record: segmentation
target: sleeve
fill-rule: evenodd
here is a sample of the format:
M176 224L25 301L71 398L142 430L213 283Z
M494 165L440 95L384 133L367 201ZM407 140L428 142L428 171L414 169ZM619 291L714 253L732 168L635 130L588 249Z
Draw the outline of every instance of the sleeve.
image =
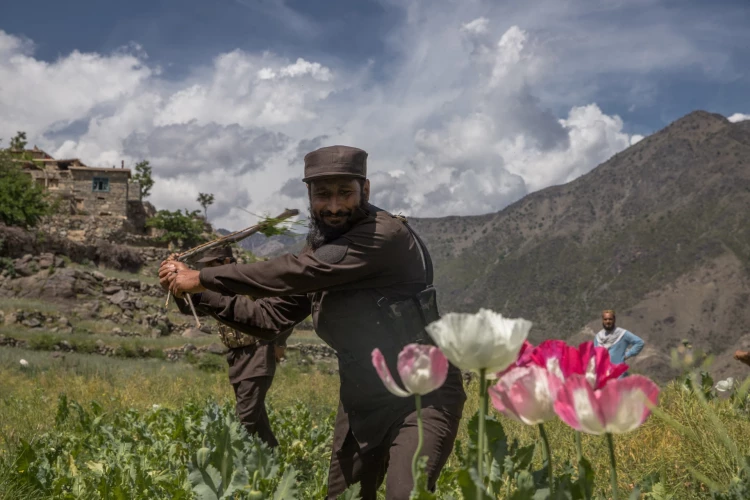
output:
M286 334L288 329L290 335L293 327L309 316L311 312L311 302L307 295L297 295L254 300L248 297L239 295L224 295L214 292L202 292L198 306L222 323L241 332L266 340L274 340L281 335Z
M200 317L204 317L210 314L199 307L201 293L196 294L191 294L189 299L187 297L181 298L174 298L176 304L180 312L183 314L192 316L192 311L187 301L191 299L196 309L196 314Z
M354 288L369 278L396 272L393 268L394 250L393 244L395 233L389 234L377 230L376 225L374 221L361 224L342 237L317 249L313 252L307 249L298 256L287 254L270 260L248 264L231 264L202 269L200 273L200 284L209 290L228 295L237 294L255 297L275 297L310 293L325 290Z
M639 354L643 348L645 343L641 338L632 333L628 331L626 334L626 339L630 347L625 354L625 359L633 357Z

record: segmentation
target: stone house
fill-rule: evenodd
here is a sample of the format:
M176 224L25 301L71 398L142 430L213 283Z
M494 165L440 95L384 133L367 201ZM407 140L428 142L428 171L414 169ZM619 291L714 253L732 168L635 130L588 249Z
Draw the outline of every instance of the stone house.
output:
M29 150L12 152L25 171L30 174L36 183L69 204L71 215L109 216L123 218L128 218L131 211L141 205L140 188L138 182L131 182L131 169L124 169L124 162L117 168L89 167L78 158L64 159L56 159L37 147Z

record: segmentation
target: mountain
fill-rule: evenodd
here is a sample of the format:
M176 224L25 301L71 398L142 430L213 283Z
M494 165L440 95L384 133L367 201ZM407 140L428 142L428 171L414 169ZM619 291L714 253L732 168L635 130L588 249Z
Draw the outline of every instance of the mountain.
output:
M298 253L303 247L305 242L306 234L290 233L289 234L267 237L260 233L256 233L238 243L240 247L251 252L258 257L265 258L272 258L287 252ZM216 232L223 236L231 232L225 229L218 229Z
M697 110L623 151L585 175L569 183L535 192L497 213L479 216L411 219L412 225L426 241L435 262L441 310L473 312L484 306L512 317L520 316L534 321L530 340L537 342L548 337L585 341L601 328L599 318L602 309L616 309L618 324L645 339L646 347L633 364L634 369L663 380L676 375L669 362L669 350L687 338L696 347L718 356L713 371L719 376L748 374L748 367L730 359L735 348L750 347L750 216L750 122L731 123L722 116Z
M664 381L680 374L670 367L670 351L686 339L695 347L717 356L712 371L715 377L746 377L750 369L731 358L735 349L750 349L750 163L750 121L732 123L720 115L697 110L626 149L573 182L536 191L497 213L478 216L454 216L438 218L408 218L427 244L435 263L435 279L441 311L471 312L488 307L511 317L524 317L534 322L530 339L535 343L551 337L578 342L591 339L600 328L601 309L616 309L617 324L643 337L647 346L631 363L634 370ZM305 236L268 238L256 234L243 245L260 256L271 257L287 251L299 252Z

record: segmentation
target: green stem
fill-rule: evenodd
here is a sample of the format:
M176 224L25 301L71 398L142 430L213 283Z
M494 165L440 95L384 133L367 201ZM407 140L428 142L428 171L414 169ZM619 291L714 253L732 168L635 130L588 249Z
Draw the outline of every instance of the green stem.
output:
M606 433L606 437L609 450L610 465L611 469L610 473L612 492L613 496L613 500L618 500L617 474L616 469L616 462L614 450L613 438L611 433Z
M421 415L421 396L416 393L415 398L418 428L418 444L412 460L412 468L413 488L417 489L418 463L419 457L423 444L423 425Z
M477 442L478 456L477 469L479 481L477 488L477 499L481 499L485 497L484 492L482 491L484 483L485 433L485 421L487 392L486 369L483 368L479 370L480 384L479 409L478 443Z
M582 446L582 441L581 432L579 431L575 431L575 442L578 462L580 463L583 457ZM579 473L580 475L580 471L579 469Z
M585 474L584 470L582 466L583 455L582 448L582 435L580 431L575 431L575 441L577 456L577 460L578 480L582 485L585 480ZM585 487L583 489L586 500L589 498L588 493Z
M554 493L554 486L553 471L552 456L550 447L548 437L544 428L543 424L539 424L538 426L540 434L543 444L543 449L545 457L547 461L548 467L548 476L550 491L550 496L552 497Z

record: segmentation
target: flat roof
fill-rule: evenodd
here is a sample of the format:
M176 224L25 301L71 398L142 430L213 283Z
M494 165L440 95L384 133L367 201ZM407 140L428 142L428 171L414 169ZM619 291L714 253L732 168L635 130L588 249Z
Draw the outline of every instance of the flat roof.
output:
M102 167L75 166L72 166L67 169L69 170L92 171L118 172L126 173L130 176L131 170L129 169L120 168Z

